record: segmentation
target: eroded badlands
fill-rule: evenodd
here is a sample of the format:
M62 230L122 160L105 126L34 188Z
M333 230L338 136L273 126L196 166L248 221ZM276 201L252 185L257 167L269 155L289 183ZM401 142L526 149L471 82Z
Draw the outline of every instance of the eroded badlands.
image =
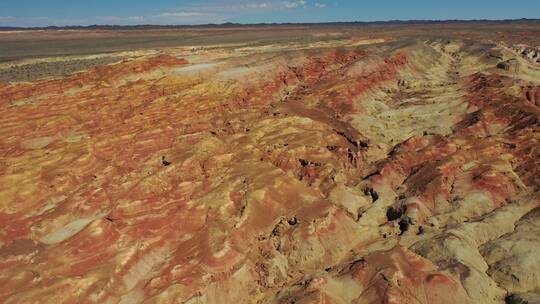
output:
M454 39L337 39L330 42L223 47L173 48L137 52L127 59L65 76L26 82L0 83L0 301L6 303L490 303L540 303L540 125L540 68L537 62L507 44Z

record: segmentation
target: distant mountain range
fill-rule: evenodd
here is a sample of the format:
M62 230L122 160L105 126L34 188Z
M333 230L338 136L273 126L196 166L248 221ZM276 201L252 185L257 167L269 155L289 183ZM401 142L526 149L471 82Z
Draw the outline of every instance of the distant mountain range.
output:
M305 23L262 23L252 24L230 23L194 25L153 25L149 24L145 25L99 25L77 26L58 26L36 27L20 27L0 26L0 31L40 30L139 30L143 29L147 30L156 29L172 29L195 28L227 28L250 27L283 26L347 26L362 25L366 26L375 25L395 25L418 24L442 24L446 23L450 24L461 23L510 23L529 22L540 23L540 19L531 19L523 18L521 19L487 20L488 19L468 20L400 20L378 21L362 22L364 21L346 22Z

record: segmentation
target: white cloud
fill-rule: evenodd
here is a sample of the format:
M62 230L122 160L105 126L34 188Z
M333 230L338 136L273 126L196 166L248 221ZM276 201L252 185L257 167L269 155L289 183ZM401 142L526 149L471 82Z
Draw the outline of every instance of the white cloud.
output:
M76 18L59 18L32 16L19 17L5 16L0 16L0 26L20 26L25 27L57 25L57 26L105 24L120 25L153 24L159 25L223 23L240 19L251 14L266 11L270 12L274 11L291 10L302 8L306 8L310 6L321 8L325 7L324 0L285 0L209 0L202 3L197 3L181 5L164 10L146 14L121 16L111 15L101 15L87 16Z
M263 3L250 3L244 6L247 8L254 9L264 9L271 8L272 5L270 3L266 2L261 2Z
M299 0L295 1L283 1L282 3L285 8L292 9L297 8L302 6L305 7L307 3L305 0Z
M220 23L228 22L221 16L208 13L180 11L176 12L165 12L157 15L137 16L91 16L83 18L68 18L56 19L45 17L24 17L0 16L0 26L36 27L49 26L67 26L78 25L85 26L97 24L100 25L126 25L149 24L161 25L180 24L197 24Z
M16 20L16 18L12 16L0 16L0 22L6 22Z
M159 16L164 17L197 17L206 16L209 14L198 12L191 12L182 11L178 12L166 12L159 15Z

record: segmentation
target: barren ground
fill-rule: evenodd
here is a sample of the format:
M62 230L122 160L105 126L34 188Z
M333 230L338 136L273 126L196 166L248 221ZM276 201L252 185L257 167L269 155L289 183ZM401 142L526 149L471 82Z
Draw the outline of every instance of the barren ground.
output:
M540 24L535 22L491 23L422 25L290 26L130 31L56 31L0 32L0 183L0 302L12 303L540 303L540 48Z

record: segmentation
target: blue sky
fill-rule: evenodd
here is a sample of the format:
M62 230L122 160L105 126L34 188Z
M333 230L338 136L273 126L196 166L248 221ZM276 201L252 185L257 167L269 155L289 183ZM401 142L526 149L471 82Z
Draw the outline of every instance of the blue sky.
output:
M450 1L428 0L379 0L373 1L351 0L215 0L202 1L158 0L38 0L0 0L0 26L27 26L113 24L125 25L140 24L198 24L232 22L245 23L278 22L313 22L399 20L424 19L495 19L540 18L540 0L522 0L518 1L500 0L456 0Z

